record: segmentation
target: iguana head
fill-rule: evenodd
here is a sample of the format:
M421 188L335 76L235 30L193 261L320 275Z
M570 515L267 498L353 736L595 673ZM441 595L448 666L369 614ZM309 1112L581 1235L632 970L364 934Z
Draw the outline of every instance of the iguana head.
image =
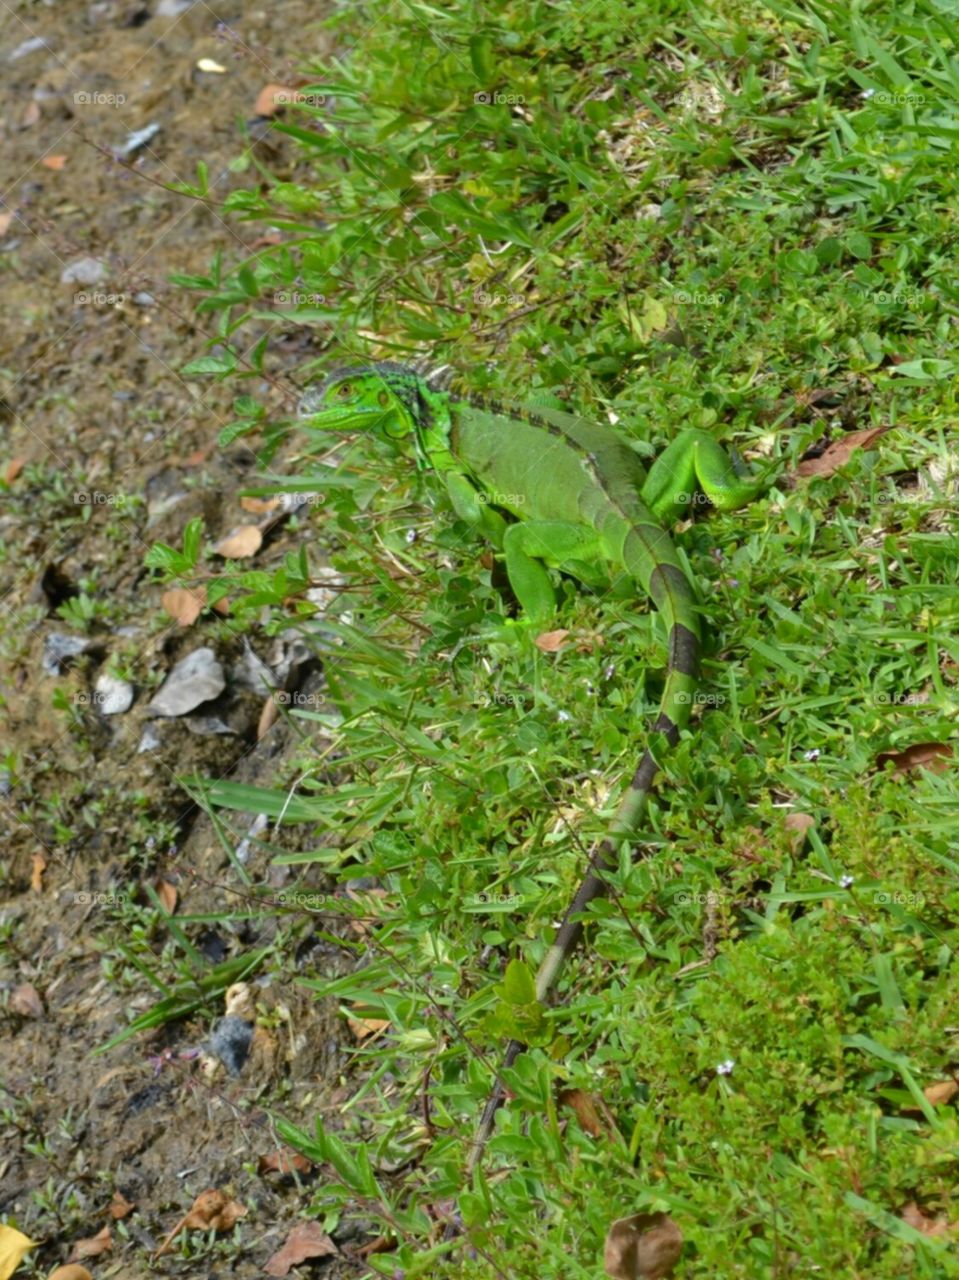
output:
M321 383L307 389L298 404L298 417L308 422L309 428L347 433L359 430L369 430L379 437L397 445L415 435L417 427L422 425L424 416L420 395L421 380L415 372L401 365L384 362L376 365L335 370Z

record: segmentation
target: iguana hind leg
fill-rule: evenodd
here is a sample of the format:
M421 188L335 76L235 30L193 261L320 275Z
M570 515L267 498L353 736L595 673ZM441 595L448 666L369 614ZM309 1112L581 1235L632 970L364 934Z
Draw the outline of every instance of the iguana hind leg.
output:
M762 481L740 475L727 451L707 432L692 428L682 432L660 455L652 465L642 489L642 499L665 525L685 514L690 514L698 492L702 492L720 511L738 510L754 499L764 486Z

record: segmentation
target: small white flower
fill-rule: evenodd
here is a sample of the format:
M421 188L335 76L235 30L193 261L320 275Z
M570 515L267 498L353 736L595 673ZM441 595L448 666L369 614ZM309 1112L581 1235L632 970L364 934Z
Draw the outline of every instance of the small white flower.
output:
M407 544L413 544L417 539L418 535L416 530L412 528L407 530L405 537Z
M733 1059L726 1059L717 1065L716 1070L716 1074L722 1076L728 1076L732 1074L735 1064Z
M854 877L850 875L843 875L839 881L839 886L844 889L850 888L854 883Z
M820 757L820 749L813 749L804 753L804 759L809 762L816 762Z
M566 722L571 721L572 717L570 713L564 710L559 710L557 717L560 722Z

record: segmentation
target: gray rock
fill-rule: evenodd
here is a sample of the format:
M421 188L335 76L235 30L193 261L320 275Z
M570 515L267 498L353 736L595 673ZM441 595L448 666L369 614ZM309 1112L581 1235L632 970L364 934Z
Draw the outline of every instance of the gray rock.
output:
M147 708L148 714L155 716L179 716L187 714L203 703L214 699L224 690L226 683L222 667L211 648L203 647L194 651L177 663Z
M61 633L52 633L45 637L42 659L42 667L47 674L58 676L62 674L64 666L73 658L85 652L90 646L90 641L85 638Z
M113 715L125 713L132 705L135 693L133 685L107 673L101 673L96 682L95 687L96 698L95 703L97 710L103 715Z
M93 285L103 280L107 273L105 266L100 260L90 257L85 257L68 264L61 273L60 279L61 283L72 283L86 285Z

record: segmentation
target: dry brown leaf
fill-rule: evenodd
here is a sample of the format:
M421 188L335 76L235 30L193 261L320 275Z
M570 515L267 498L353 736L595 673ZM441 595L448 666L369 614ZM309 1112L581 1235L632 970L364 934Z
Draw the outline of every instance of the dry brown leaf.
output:
M50 1275L48 1280L93 1280L90 1273L84 1266L77 1264L69 1264L56 1268Z
M221 616L229 616L231 609L231 604L229 598L225 597L221 597L210 607Z
M115 1220L120 1220L126 1217L135 1210L136 1204L128 1201L119 1190L115 1191L108 1210L111 1217Z
M263 538L261 530L255 525L248 524L237 527L214 548L217 555L232 559L239 559L251 557L257 553L262 546Z
M183 459L182 465L189 467L201 465L208 460L211 451L211 447L201 448L194 451Z
M301 1153L286 1149L279 1149L260 1157L258 1164L258 1172L262 1175L269 1173L289 1174L294 1172L305 1175L310 1173L313 1168L312 1163Z
M45 853L38 851L32 855L31 888L34 893L43 893L43 888L42 877L47 865L47 859Z
M168 915L172 915L176 909L178 898L177 888L170 882L164 879L160 879L156 883L154 887L161 904Z
M959 1092L959 1083L955 1080L947 1080L927 1086L923 1091L925 1098L934 1106L948 1104Z
M848 462L856 448L866 448L874 441L890 429L888 425L852 432L829 444L820 456L800 462L796 469L796 474L803 477L818 476L830 476Z
M390 1021L374 1018L355 1018L349 1017L348 1022L349 1028L357 1040L362 1041L381 1032L390 1026ZM362 1008L363 1006L354 1004L353 1008Z
M19 984L11 993L10 1000L10 1009L24 1017L41 1018L45 1015L41 999L35 987L29 983Z
M923 766L929 768L931 772L942 773L947 767L947 762L953 755L952 747L947 743L927 742L914 744L902 751L880 753L876 758L876 766L881 772L887 763L894 763L894 774L901 775Z
M254 103L254 112L257 116L266 117L272 116L277 110L294 101L300 101L304 100L304 95L293 88L277 83L268 83L260 91Z
M277 721L279 714L278 700L272 695L265 699L258 722L257 731L257 740L261 741Z
M38 102L32 99L27 105L20 120L20 129L26 129L32 127L39 122L41 115L41 110Z
M337 1255L338 1249L332 1240L316 1222L303 1222L297 1224L290 1232L283 1246L267 1260L263 1269L268 1275L280 1277L287 1276L293 1267L306 1260Z
M791 845L794 853L801 848L808 830L816 825L816 821L814 817L808 814L800 812L792 812L785 817L784 826L791 836Z
M900 1216L905 1223L926 1236L937 1237L957 1229L959 1222L949 1223L945 1217L933 1219L926 1214L915 1201L911 1201L903 1209Z
M182 626L191 626L199 616L206 603L206 590L203 586L196 588L173 588L165 592L161 598L161 604L166 613Z
M54 171L61 171L65 166L67 159L66 155L55 154L57 155L48 155L43 157L40 162L45 167Z
M283 498L279 495L266 499L249 496L241 497L240 504L242 509L253 514L266 514L274 511L283 505Z
M75 1262L85 1259L96 1257L112 1248L112 1238L111 1229L108 1224L94 1237L76 1241L72 1246L68 1261Z
M544 652L559 652L562 648L567 638L570 634L568 630L557 630L555 631L543 633L534 638L534 642L539 649Z
M7 465L4 475L4 479L7 484L13 483L22 471L27 461L26 457L14 457ZM0 212L0 236L5 232L9 223L9 215ZM4 226L4 219L8 220Z
M599 1113L593 1100L590 1096L580 1089L568 1089L560 1092L560 1102L571 1107L582 1129L591 1136L596 1138L603 1137L605 1132Z
M175 1226L153 1256L158 1257L169 1252L173 1240L184 1229L201 1230L230 1231L239 1219L247 1214L247 1209L218 1189L208 1189L197 1196L190 1210Z
M679 1259L683 1241L682 1233L676 1223L664 1213L639 1213L612 1223L606 1238L604 1260L606 1274L616 1280L663 1280L674 1268Z

